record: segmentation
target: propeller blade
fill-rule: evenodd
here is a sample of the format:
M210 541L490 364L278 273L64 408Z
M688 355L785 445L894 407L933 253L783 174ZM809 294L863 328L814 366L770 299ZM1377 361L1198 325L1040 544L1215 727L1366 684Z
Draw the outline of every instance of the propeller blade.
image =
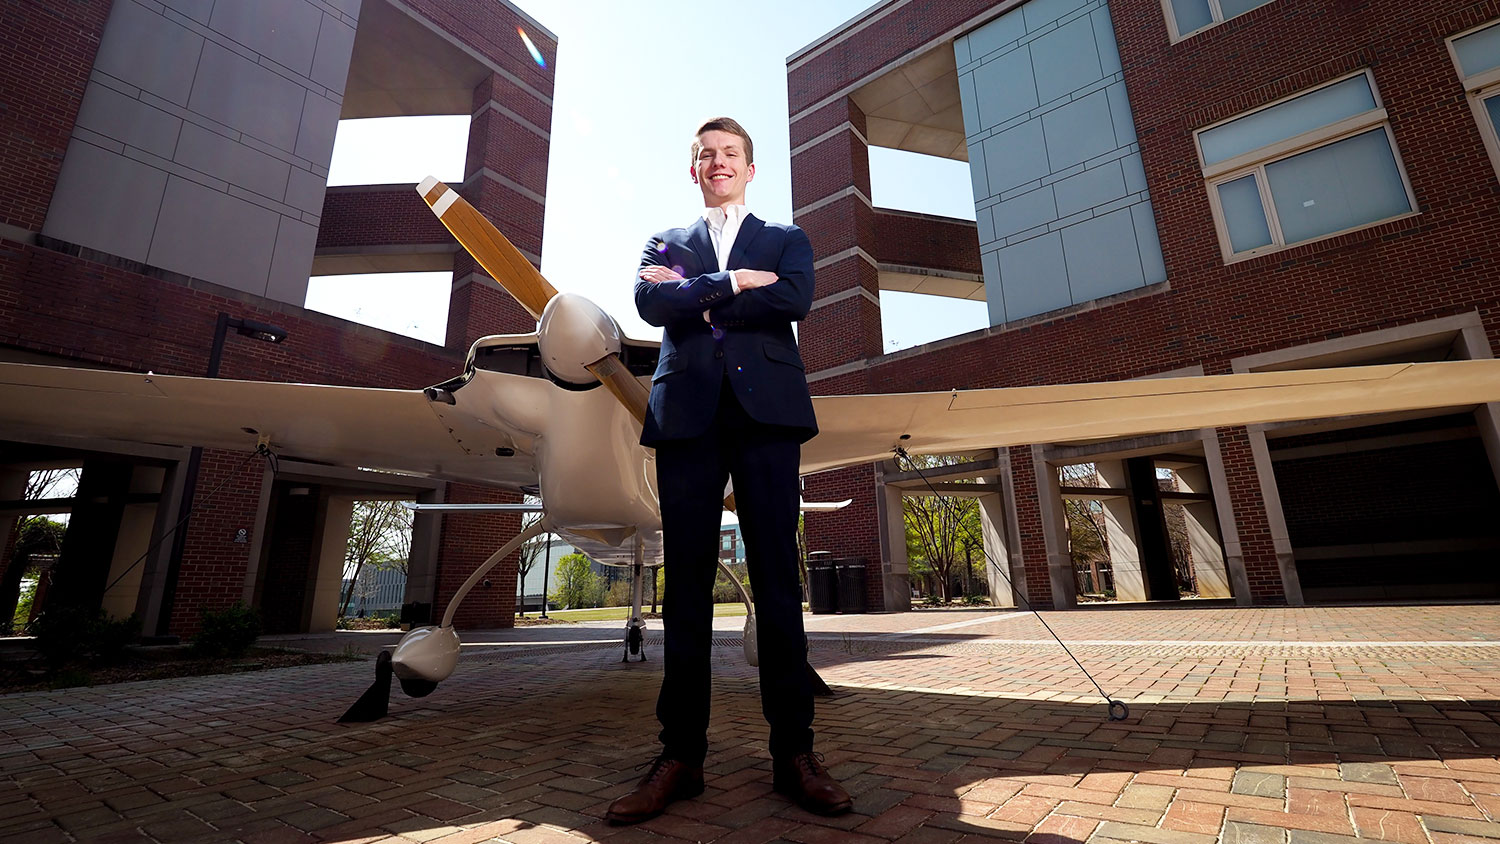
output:
M644 424L649 397L649 389L630 373L617 354L612 353L599 360L586 366L587 370L597 378L627 409L639 423Z
M536 318L540 317L547 303L557 294L556 290L501 232L453 189L430 175L417 186L417 191L458 242L473 256L480 266Z

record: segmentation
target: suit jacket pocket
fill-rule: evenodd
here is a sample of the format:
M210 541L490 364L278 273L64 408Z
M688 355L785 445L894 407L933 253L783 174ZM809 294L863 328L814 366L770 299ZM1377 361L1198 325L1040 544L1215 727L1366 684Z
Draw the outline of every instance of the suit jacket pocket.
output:
M666 376L688 370L688 361L684 355L674 354L663 357L659 360L657 369L652 378L653 383Z
M778 343L768 342L763 345L766 357L773 361L793 366L800 370L805 368L799 353L794 347L789 347Z

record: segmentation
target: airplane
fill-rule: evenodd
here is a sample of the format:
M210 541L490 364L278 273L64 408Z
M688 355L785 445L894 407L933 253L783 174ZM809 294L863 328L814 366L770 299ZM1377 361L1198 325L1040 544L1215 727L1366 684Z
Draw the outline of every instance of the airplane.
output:
M662 561L661 529L654 452L638 442L660 343L626 337L615 320L584 296L558 291L498 230L452 188L429 176L416 187L427 205L482 268L539 321L534 333L480 337L470 348L462 374L442 384L411 390L229 380L0 363L0 440L44 436L257 450L308 460L540 493L540 518L485 559L454 595L440 623L411 630L376 662L377 681L341 720L369 720L385 715L392 675L410 697L423 697L454 672L462 643L452 623L459 604L495 565L535 537L551 531L600 564L629 567L633 576L631 616L625 631L626 657L643 654L642 574ZM898 453L945 454L1045 442L1108 439L1201 428L1469 406L1500 400L1500 360L1468 360L1073 384L886 394L822 396L813 398L820 434L802 446L801 474L877 462ZM536 508L526 504L413 504L421 512L523 511ZM746 658L756 662L754 606L747 602ZM815 502L806 509L831 510L849 502Z

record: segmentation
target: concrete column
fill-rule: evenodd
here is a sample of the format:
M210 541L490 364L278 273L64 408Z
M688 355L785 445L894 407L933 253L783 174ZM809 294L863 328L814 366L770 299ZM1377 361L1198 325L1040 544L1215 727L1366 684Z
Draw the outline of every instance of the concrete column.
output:
M1011 525L1014 520L1014 512L1006 505L1010 498L1008 462L1002 459L1001 464L1005 471L996 476L976 478L977 484L995 486L997 491L977 497L979 510L984 556L982 563L992 607L1014 607L1018 605L1014 585L1019 574L1013 570L1011 548Z
M1136 544L1149 600L1178 600L1180 596L1154 460L1151 456L1136 456L1124 460L1134 519Z
M1293 549L1291 543L1267 442L1264 432L1259 426L1251 426L1247 431L1248 445L1253 458L1254 468L1274 554L1275 565L1280 578L1281 592L1289 606L1302 606L1305 602L1303 597Z
M142 562L140 576L135 591L135 603L133 611L142 622L142 633L146 636L164 634L168 625L162 615L174 537L166 535L175 527L185 484L188 449L183 449L184 458L160 470L159 499L154 509L150 541L159 543L154 551Z
M1217 432L1211 429L1205 429L1202 438L1207 473L1215 504L1218 532L1231 592L1239 606L1249 606L1253 603L1245 561L1236 523L1235 512Z
M437 561L439 556L442 515L438 513L418 513L414 518L402 617L415 626L436 621L431 616L436 594L437 580ZM420 494L417 499L418 503L444 503L446 486Z
M1218 528L1218 522L1213 502L1195 502L1184 505L1184 509L1192 568L1199 595L1205 598L1224 598L1233 596ZM1178 482L1184 492L1200 493L1211 492L1207 466L1190 466L1176 470Z
M342 593L342 575L348 547L348 540L354 499L351 495L325 495L319 505L318 523L315 529L312 550L314 556L307 568L307 579L302 606L302 631L307 632L328 632L335 629Z
M151 545L155 527L158 522L158 503L133 503L125 505L106 584L115 584L104 591L102 606L107 614L116 618L125 618L136 611L147 560L143 559ZM131 474L130 493L155 494L161 489L166 472L163 468L148 466L136 466Z
M1117 599L1121 601L1146 601L1148 596L1139 548L1136 539L1136 528L1132 503L1128 497L1112 497L1101 500L1104 515L1109 555ZM1105 487L1120 489L1129 486L1124 460L1105 460L1094 463Z
M879 527L882 585L882 607L887 611L905 611L911 608L911 578L907 553L902 489L881 482L878 483L877 516ZM877 477L884 473L877 469Z
M1032 449L1036 477L1037 501L1046 553L1047 570L1052 606L1058 609L1074 608L1077 604L1076 580L1068 541L1069 531L1056 468L1044 459L1044 445L1034 445Z

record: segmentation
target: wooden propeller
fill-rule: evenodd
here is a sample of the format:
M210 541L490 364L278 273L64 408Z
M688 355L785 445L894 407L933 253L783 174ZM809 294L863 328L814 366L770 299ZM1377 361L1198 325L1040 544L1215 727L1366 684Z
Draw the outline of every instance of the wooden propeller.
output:
M473 256L480 266L537 319L558 292L531 263L492 223L448 185L430 176L418 185L417 190L434 213L460 244ZM618 355L613 353L585 366L621 403L639 423L644 424L649 396L649 389L629 372ZM726 498L726 506L733 511L733 495Z

